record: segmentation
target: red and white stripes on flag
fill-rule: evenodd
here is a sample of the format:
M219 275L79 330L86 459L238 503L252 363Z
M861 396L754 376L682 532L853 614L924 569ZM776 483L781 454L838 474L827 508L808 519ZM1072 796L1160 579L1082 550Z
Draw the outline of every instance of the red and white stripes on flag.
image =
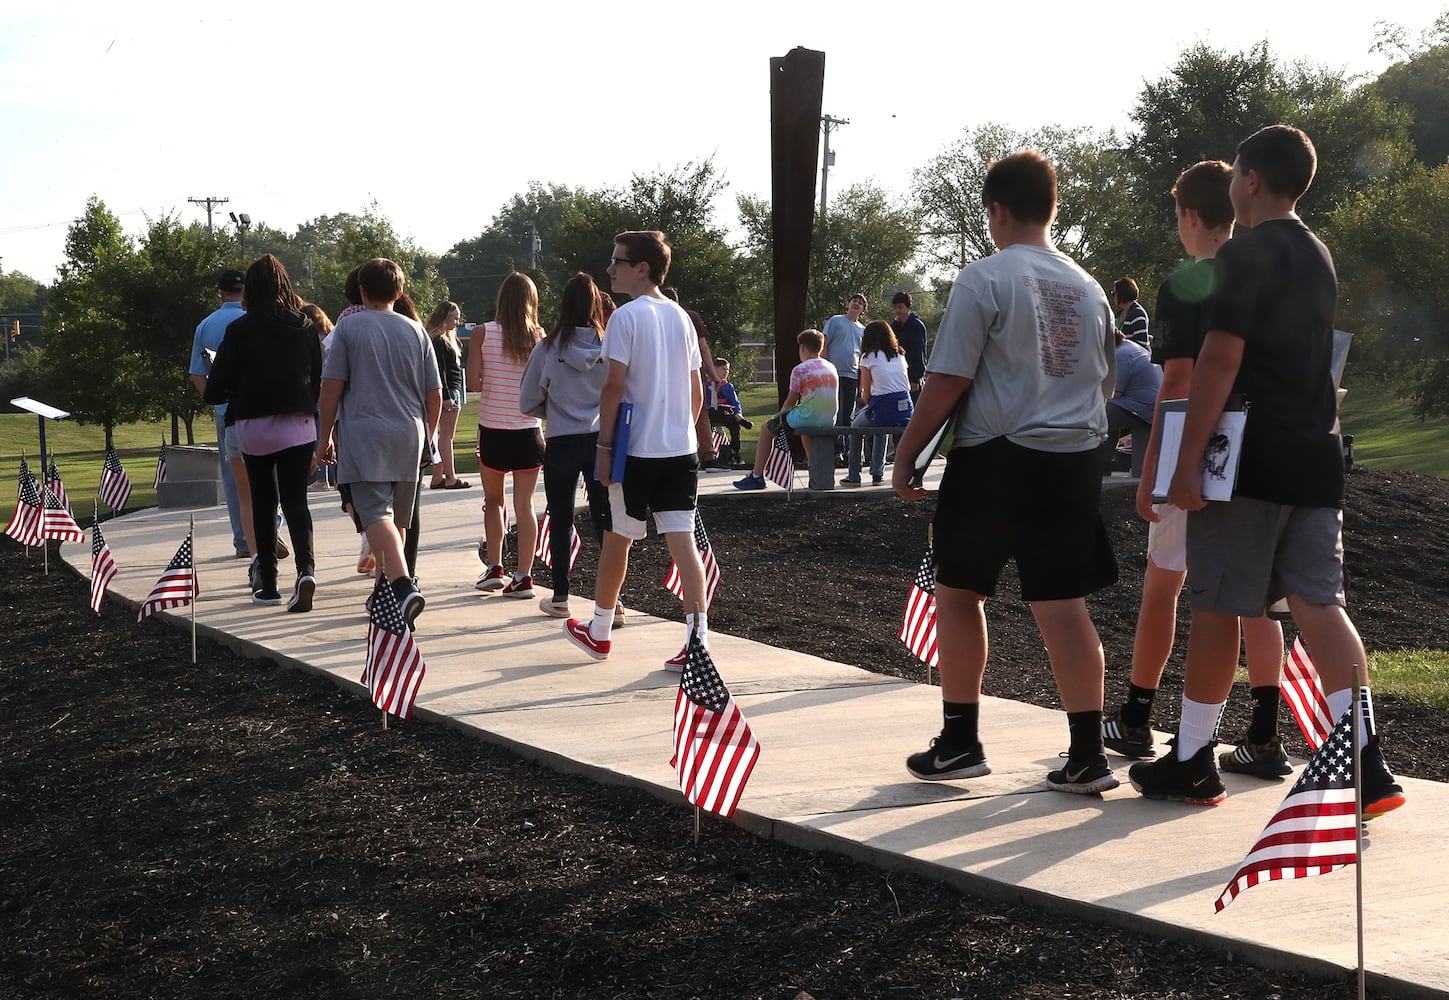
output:
M92 549L91 606L99 616L106 591L109 584L117 574L117 568L108 545L103 537L98 518L92 529Z
M913 653L930 667L938 666L937 619L936 601L934 594L934 562L933 547L929 545L910 588L900 631L898 636Z
M361 681L367 689L376 707L404 719L409 717L426 670L426 665L402 616L400 604L389 582L380 574L371 599L368 603L369 616L367 661Z
M544 565L552 568L551 523L549 510L546 508L542 515L538 531L538 536L534 554ZM575 525L570 524L569 563L568 574L570 578L581 550L581 538Z
M69 502L68 497L53 457L47 467L45 487L53 493L63 508L74 517L74 512Z
M729 442L729 437L726 431L721 427L716 425L711 428L711 438L716 455L722 455Z
M4 533L23 545L34 546L42 543L43 502L39 486L23 457L19 477L16 509Z
M43 509L41 533L44 538L51 538L63 542L67 541L76 542L85 540L85 533L79 526L70 512L56 495L47 488L43 495Z
M119 459L118 453L112 447L107 449L100 481L99 493L102 500L113 512L123 511L132 491L132 485Z
M1309 760L1303 772L1215 903L1215 911L1222 911L1242 890L1266 881L1296 879L1330 872L1358 861L1356 839L1359 821L1355 795L1353 708L1348 710Z
M706 592L705 599L705 611L709 609L719 585L720 579L719 566L704 528L700 513L696 509L694 519L694 540L704 566ZM683 587L677 564L672 561L663 586L676 596L683 600Z
M141 606L137 618L138 622L157 611L190 605L199 595L199 582L196 575L193 559L193 537L189 532L186 538Z
M675 708L673 766L678 774L682 792L693 805L726 817L733 814L759 755L759 744L695 632L690 635Z
M773 449L764 469L765 478L792 493L795 470L787 430L782 426L775 436Z
M159 488L159 485L167 479L167 446L164 440L162 440L153 484L153 488Z
M1319 674L1314 666L1301 636L1295 641L1285 661L1283 681L1280 690L1299 726L1310 749L1316 750L1325 740L1332 727L1330 712Z

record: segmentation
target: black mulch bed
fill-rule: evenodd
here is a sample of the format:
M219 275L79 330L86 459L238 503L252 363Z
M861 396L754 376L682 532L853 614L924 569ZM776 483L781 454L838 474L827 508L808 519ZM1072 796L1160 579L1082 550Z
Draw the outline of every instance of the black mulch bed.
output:
M0 601L9 624L0 637L0 997L797 997L835 997L1320 998L1352 995L1351 983L1259 970L1201 950L1028 907L967 897L928 882L758 840L711 818L696 850L685 806L551 772L445 727L414 721L381 731L376 710L325 681L202 643L193 668L185 634L110 605L99 619L88 610L85 581L8 543L0 548ZM705 518L726 575L711 627L916 679L924 672L894 638L909 576L919 561L931 507L860 495L704 503ZM1347 536L1354 617L1370 648L1445 647L1449 485L1414 475L1358 471L1351 477ZM1054 706L1056 696L1034 629L1009 580L989 611L994 632L988 693ZM1145 534L1123 489L1103 501L1123 567L1123 583L1093 601L1116 696L1125 682ZM1378 712L1393 764L1402 773L1443 780L1443 715L1381 697ZM668 561L653 539L639 548L625 597L634 607L678 617L679 603L657 587ZM1181 661L1173 661L1163 703L1174 716ZM922 718L922 746L938 722Z

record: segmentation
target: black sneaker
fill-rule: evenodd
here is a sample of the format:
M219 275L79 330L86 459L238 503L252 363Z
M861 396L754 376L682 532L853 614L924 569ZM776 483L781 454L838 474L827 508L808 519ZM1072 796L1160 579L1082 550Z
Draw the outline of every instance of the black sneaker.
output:
M1062 768L1049 772L1046 781L1049 788L1059 791L1080 794L1097 794L1118 787L1120 783L1110 767L1104 754L1098 754L1093 758L1082 761L1075 761L1065 752L1059 755L1067 761Z
M425 606L425 599L408 578L402 578L392 584L399 601L400 608L405 622L410 631L415 630L415 623Z
M946 744L940 736L932 738L929 750L909 756L906 763L908 773L921 780L933 781L966 779L988 775L992 772L980 743L965 749Z
M1227 772L1245 774L1264 779L1280 778L1290 775L1293 769L1282 747L1280 737L1274 736L1266 744L1254 744L1245 737L1233 751L1220 754L1218 760L1220 768Z
M259 556L252 556L249 564L248 573L248 588L253 591L257 590L257 579L259 563Z
M286 606L286 611L300 613L309 612L312 608L313 596L315 592L316 582L313 576L305 574L298 577L294 586L294 590Z
M252 594L252 602L258 605L273 606L280 605L282 601L281 594L274 585L270 587L262 586L254 590Z
M1122 756L1140 759L1154 758L1158 755L1155 749L1152 730L1149 726L1129 726L1121 721L1121 709L1117 708L1109 714L1104 714L1102 725L1103 742L1106 748Z
M1406 800L1402 786L1397 782L1384 761L1376 735L1360 753L1362 795L1362 816L1365 821L1377 818L1404 805Z
M1133 764L1129 770L1129 779L1134 788L1147 798L1155 800L1179 801L1192 805L1216 805L1227 796L1212 758L1212 745L1202 748L1185 762L1178 760L1176 749L1156 761Z

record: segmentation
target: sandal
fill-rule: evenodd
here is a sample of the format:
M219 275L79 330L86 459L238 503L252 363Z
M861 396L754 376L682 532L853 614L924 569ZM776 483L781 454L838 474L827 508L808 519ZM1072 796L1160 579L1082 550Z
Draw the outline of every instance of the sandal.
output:
M470 488L472 484L468 481L458 479L449 484L444 484L441 488L450 490Z

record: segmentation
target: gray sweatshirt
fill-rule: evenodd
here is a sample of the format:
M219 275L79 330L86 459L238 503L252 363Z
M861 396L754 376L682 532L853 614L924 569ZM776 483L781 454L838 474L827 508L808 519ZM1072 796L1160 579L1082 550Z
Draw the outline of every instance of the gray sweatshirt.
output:
M608 363L602 354L602 337L590 327L579 327L565 351L559 352L557 336L551 337L539 344L530 355L521 383L519 402L521 413L546 419L546 437L599 432L600 395L608 370Z

